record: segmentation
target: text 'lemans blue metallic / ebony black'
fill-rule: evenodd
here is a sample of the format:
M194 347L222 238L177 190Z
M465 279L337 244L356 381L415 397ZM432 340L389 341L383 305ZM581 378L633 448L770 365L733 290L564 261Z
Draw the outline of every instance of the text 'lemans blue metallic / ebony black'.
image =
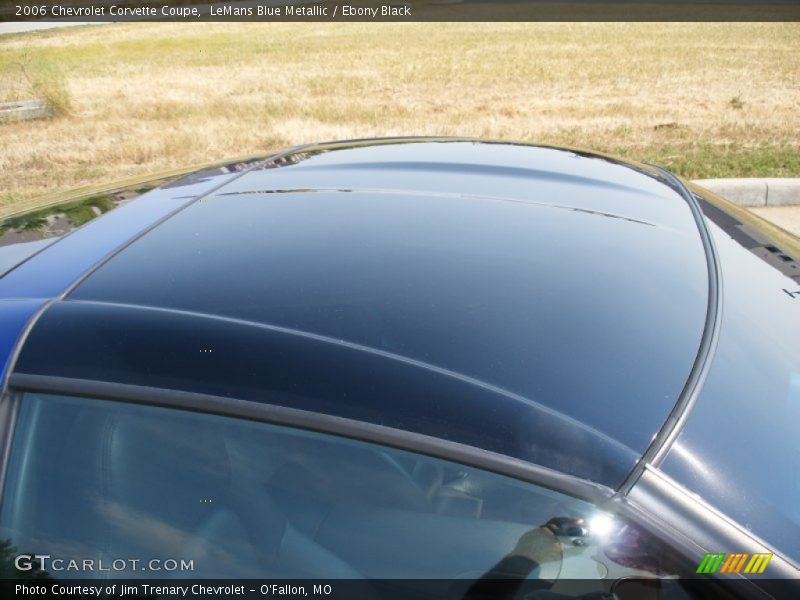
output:
M47 303L21 347L13 374L106 382L222 396L304 410L424 434L519 459L614 489L623 484L671 414L695 365L708 324L709 282L706 251L689 203L659 169L619 162L602 156L544 147L436 139L371 141L305 147L188 185L159 188L68 235L0 278L7 361L25 318ZM710 222L725 281L720 340L705 385L662 464L663 471L796 561L800 496L792 477L800 461L794 444L800 365L800 299L784 291L799 286L795 263L787 254L780 272L755 255L770 242L751 236L749 248ZM708 217L718 219L713 206L701 199Z

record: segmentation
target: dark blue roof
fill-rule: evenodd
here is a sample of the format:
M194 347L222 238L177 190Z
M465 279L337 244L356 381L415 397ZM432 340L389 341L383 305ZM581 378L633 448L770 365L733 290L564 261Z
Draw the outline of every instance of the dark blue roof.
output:
M261 163L213 190L125 247L47 311L31 332L16 371L198 391L315 410L429 434L490 449L610 485L619 484L652 439L676 401L695 359L705 320L708 288L704 252L690 208L676 191L647 168L589 154L549 148L464 141L405 141L313 146Z

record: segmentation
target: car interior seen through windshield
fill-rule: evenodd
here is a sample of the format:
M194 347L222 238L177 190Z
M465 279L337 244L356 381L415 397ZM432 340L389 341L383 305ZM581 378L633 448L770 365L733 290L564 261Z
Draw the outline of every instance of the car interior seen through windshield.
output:
M129 557L128 565L111 571L110 577L151 577L250 578L273 576L300 578L446 580L444 586L466 581L475 589L484 578L540 582L543 589L572 596L601 591L599 580L676 575L679 566L660 545L636 528L584 501L509 477L418 454L321 433L203 413L111 401L29 393L23 396L12 448L2 512L2 538L23 553L50 555L51 561L41 571L59 578L75 577L62 565L56 570L55 556L74 556L101 561L104 557ZM151 557L180 557L191 562L191 573L138 570Z

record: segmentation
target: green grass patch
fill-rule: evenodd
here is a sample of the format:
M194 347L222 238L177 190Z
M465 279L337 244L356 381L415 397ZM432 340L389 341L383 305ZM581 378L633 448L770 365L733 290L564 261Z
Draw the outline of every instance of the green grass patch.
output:
M645 161L654 162L688 179L700 179L742 177L797 177L800 172L800 152L797 147L785 145L765 145L755 148L744 148L737 145L706 145L706 146L683 148L678 149L669 147L658 149L646 150L642 157Z

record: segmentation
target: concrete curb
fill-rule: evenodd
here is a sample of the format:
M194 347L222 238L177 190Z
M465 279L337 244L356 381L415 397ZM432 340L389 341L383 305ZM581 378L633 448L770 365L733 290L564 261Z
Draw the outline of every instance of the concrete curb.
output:
M698 179L693 182L741 206L750 207L781 206L800 205L800 178L724 178L720 179Z
M0 122L18 121L45 118L51 116L52 112L45 101L39 100L0 103Z

